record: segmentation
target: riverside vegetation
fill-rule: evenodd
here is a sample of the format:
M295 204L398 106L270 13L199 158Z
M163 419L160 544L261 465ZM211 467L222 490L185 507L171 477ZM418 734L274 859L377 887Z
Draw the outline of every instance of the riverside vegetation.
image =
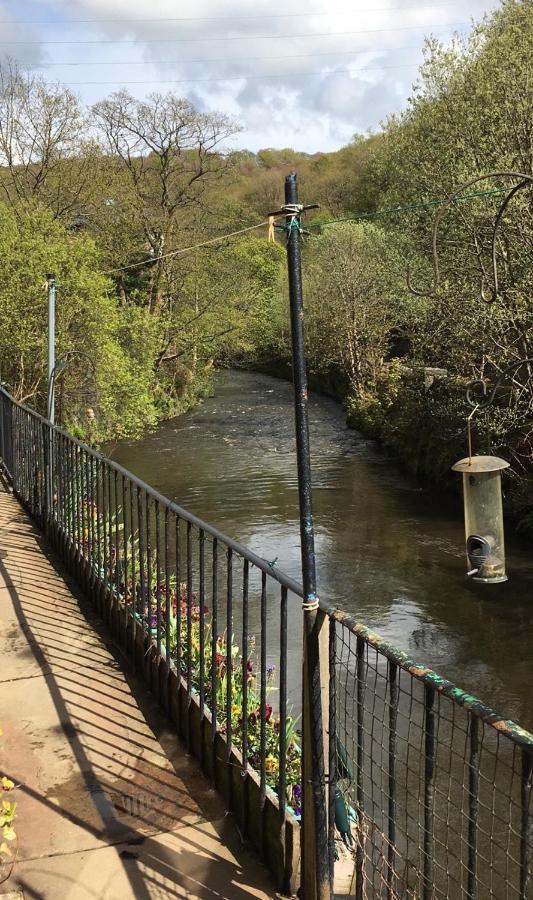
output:
M360 136L336 153L301 154L293 150L227 151L228 142L239 130L238 124L218 113L201 113L175 94L153 94L140 102L122 90L86 110L69 90L3 62L0 75L0 242L3 276L0 286L0 374L17 398L43 410L46 396L46 304L44 272L54 272L58 281L58 359L76 348L91 357L95 369L88 374L84 355L73 356L58 382L58 417L70 430L93 441L135 434L197 401L209 389L214 366L237 365L282 371L290 360L283 235L269 244L265 229L170 257L169 252L257 224L281 202L284 174L296 168L304 201L320 203L320 210L309 217L304 253L308 354L312 382L344 400L350 422L389 446L416 474L441 478L466 446L465 384L475 378L493 378L514 360L532 357L531 260L533 245L531 190L518 193L506 209L497 250L503 292L492 306L480 299L480 283L488 284L491 226L502 195L483 195L451 206L443 217L439 243L442 285L436 296L414 296L405 289L407 264L417 285L431 287L430 231L435 209L430 202L448 196L461 183L494 169L533 173L532 113L533 3L529 0L508 0L473 28L470 38L443 45L431 38L425 44L425 59L404 112L389 119L378 133ZM507 486L508 502L524 526L531 523L532 434L530 424L533 383L528 365L520 368L498 402L474 420L474 449L504 455L513 463ZM448 375L426 387L424 368L443 367ZM480 187L498 188L512 183L497 179Z

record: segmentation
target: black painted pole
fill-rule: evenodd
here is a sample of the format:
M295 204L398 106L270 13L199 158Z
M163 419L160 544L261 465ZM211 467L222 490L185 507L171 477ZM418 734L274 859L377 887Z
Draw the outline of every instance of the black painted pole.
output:
M289 174L285 181L285 204L287 236L287 250L290 303L298 481L299 494L302 574L304 593L304 697L303 720L304 749L303 754L303 797L302 881L305 900L329 900L331 893L328 853L328 827L325 782L324 745L319 647L318 605L316 591L316 574L313 517L312 512L310 453L308 418L308 392L305 359L303 296L302 286L300 216L302 208L299 204L296 174ZM316 870L316 885L311 886L310 865ZM312 809L305 801L306 796L312 798ZM310 740L310 749L305 747L306 740ZM308 824L312 820L314 827L309 829ZM305 789L311 785L311 792Z

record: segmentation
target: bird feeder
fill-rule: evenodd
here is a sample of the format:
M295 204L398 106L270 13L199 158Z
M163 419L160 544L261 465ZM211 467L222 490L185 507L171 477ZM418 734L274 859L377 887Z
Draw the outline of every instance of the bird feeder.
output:
M501 471L510 465L499 457L476 455L460 460L452 466L452 470L463 473L463 486L466 546L468 566L467 575L477 582L490 583L506 582L502 495L501 486Z

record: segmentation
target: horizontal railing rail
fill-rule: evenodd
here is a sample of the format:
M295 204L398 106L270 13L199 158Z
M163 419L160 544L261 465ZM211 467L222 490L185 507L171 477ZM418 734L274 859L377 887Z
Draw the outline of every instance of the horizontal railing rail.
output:
M271 563L157 492L136 476L18 402L0 388L0 453L2 470L20 501L43 529L87 594L91 597L136 665L145 669L149 659L151 685L176 720L187 743L238 818L242 829L259 848L285 890L297 884L302 745L298 716L301 704L301 586ZM325 740L329 753L328 795L331 868L357 898L437 900L458 897L526 900L530 893L533 834L533 735L375 634L349 614L320 601L320 615L328 636L329 707Z

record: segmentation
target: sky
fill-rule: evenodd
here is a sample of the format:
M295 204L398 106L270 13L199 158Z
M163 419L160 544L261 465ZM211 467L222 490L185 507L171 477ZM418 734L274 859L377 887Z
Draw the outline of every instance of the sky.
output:
M89 105L123 87L139 98L155 91L173 91L188 98L198 109L223 112L237 119L242 129L233 140L233 148L291 147L306 152L331 151L349 142L353 135L377 129L387 116L404 108L421 62L424 37L432 35L447 43L455 33L467 35L475 21L498 5L494 0L327 0L295 0L292 5L275 0L125 0L0 0L0 52L50 79L64 82Z

